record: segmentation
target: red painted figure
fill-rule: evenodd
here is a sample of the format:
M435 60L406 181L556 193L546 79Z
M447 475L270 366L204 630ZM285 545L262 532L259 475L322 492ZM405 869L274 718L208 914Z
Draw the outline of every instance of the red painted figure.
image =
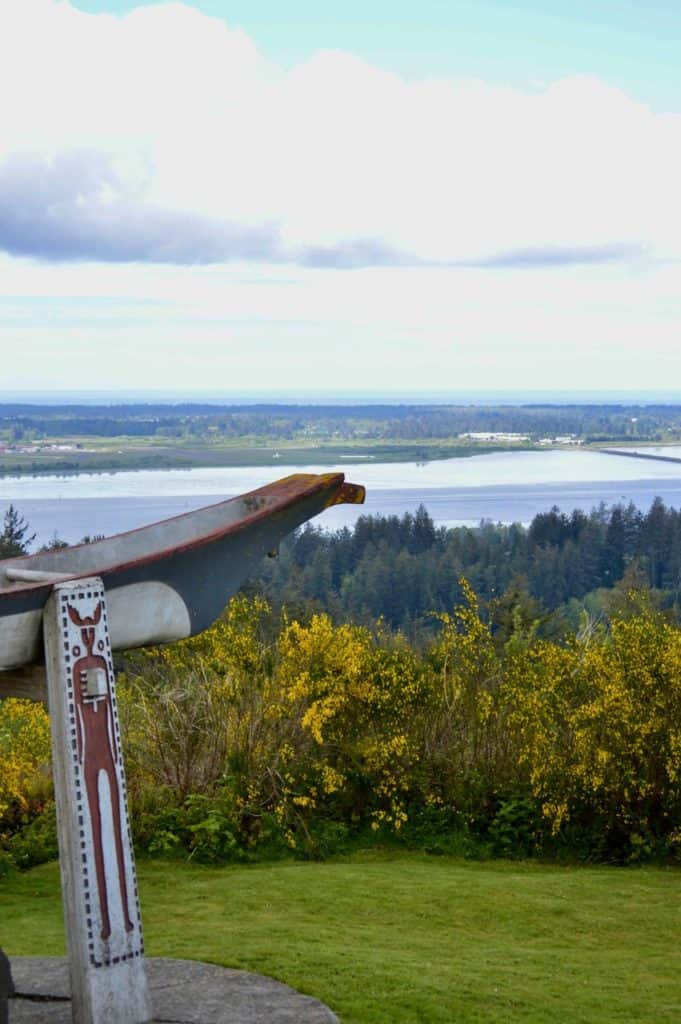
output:
M102 606L100 602L91 617L81 617L76 609L68 605L68 614L72 623L80 628L82 642L87 652L82 658L80 646L73 646L73 654L77 659L73 667L73 687L76 706L78 756L82 767L92 827L92 836L102 924L101 939L107 940L111 933L107 885L102 840L102 822L98 788L100 771L107 775L111 800L113 831L121 901L127 933L135 928L130 918L122 836L121 804L116 766L119 759L114 727L108 667L105 658L94 653L97 626L101 620ZM104 643L100 640L97 647L104 650Z

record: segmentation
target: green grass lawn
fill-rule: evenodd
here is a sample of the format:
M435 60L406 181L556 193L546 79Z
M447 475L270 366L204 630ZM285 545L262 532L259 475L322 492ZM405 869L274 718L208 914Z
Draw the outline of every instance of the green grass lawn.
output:
M216 869L158 862L139 862L139 873L148 955L195 958L271 975L323 1000L339 1014L344 1024L462 1024L521 1021L592 1024L596 1022L678 1022L681 1018L681 874L678 870L646 869L570 868L503 862L476 863L417 855L373 853L320 864L290 862ZM57 865L52 864L0 881L0 944L11 954L55 955L64 952Z

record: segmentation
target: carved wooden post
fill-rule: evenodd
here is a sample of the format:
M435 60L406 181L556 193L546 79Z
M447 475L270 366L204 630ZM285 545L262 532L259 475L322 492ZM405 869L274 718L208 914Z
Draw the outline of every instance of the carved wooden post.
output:
M152 1017L144 966L142 933L133 854L128 817L104 587L99 576L56 584L45 608L43 620L63 896L70 964L74 1024L142 1024Z

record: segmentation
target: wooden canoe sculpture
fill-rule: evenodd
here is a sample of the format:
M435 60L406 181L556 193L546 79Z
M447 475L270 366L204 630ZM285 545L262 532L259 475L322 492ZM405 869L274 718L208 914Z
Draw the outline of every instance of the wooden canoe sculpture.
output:
M332 504L363 502L365 489L349 483L339 474L293 475L245 495L97 542L0 561L0 697L16 695L49 701L61 875L71 982L72 1019L79 1024L142 1024L154 1018L144 963L144 947L120 740L112 651L183 639L206 629L263 556L274 551L284 536Z
M31 691L31 678L43 661L42 612L55 583L94 575L101 577L107 594L109 629L113 651L182 639L205 630L221 612L228 601L265 555L274 551L287 534L328 507L340 503L363 503L365 488L345 482L342 472L318 475L295 474L241 496L96 542L0 561L0 697Z

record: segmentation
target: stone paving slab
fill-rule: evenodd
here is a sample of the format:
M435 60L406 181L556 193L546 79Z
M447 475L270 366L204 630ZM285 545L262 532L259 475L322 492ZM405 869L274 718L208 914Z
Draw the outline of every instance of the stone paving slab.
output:
M339 1024L338 1017L320 1001L299 993L285 984L264 976L193 961L149 957L146 964L154 1012L154 1024ZM9 1024L71 1024L70 989L67 960L62 958L9 957L17 995L9 1001Z

